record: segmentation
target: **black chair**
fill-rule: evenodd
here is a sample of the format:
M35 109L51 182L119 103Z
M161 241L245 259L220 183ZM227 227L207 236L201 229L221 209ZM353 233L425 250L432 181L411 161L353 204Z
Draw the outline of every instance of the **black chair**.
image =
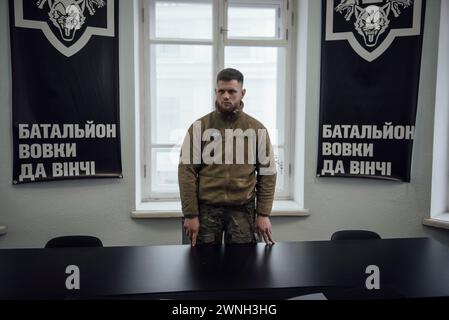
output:
M376 232L364 230L343 230L332 233L331 240L351 240L376 239L381 239L381 238Z
M103 247L103 243L99 238L92 236L60 236L62 237L57 237L50 240L46 243L45 248L54 248L75 247Z

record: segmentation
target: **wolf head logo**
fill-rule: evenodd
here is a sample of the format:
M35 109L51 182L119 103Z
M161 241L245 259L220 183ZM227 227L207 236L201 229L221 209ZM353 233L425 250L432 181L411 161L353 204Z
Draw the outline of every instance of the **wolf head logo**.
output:
M67 42L73 41L77 30L81 29L86 20L85 11L86 7L88 10L90 15L95 15L95 6L99 8L103 7L105 4L104 0L38 0L37 5L40 9L44 9L45 2L49 7L48 15L50 20L59 30L62 39Z
M14 13L15 27L40 30L53 47L66 57L70 57L81 51L90 40L92 36L109 37L115 37L115 28L116 0L13 0L14 6ZM96 15L96 13L101 8L101 14Z
M391 4L387 2L387 4L381 7L375 5L371 5L365 8L362 8L357 5L355 7L355 12L356 20L354 24L355 28L359 34L363 36L366 47L375 47L377 44L380 35L385 32L390 22L388 18L390 11Z
M421 35L421 18L424 0L326 0L326 17L325 36L326 41L339 41L343 40L347 41L355 52L366 61L371 62L381 56L390 46L393 42L395 38Z

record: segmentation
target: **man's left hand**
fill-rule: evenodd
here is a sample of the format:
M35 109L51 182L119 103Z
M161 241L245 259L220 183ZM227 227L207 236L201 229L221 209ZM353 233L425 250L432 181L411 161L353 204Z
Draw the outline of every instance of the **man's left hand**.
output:
M257 216L256 221L256 230L259 235L263 238L266 244L270 245L275 243L272 236L272 230L271 223L269 217L263 216Z

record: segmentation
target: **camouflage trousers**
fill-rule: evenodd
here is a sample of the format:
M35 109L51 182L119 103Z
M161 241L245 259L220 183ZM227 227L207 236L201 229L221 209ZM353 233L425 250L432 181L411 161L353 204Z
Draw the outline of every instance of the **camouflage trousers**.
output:
M223 241L223 233L225 244L241 244L256 243L255 228L255 202L252 201L247 204L238 206L219 206L203 204L199 204L199 216L200 228L198 238L198 244L221 244Z

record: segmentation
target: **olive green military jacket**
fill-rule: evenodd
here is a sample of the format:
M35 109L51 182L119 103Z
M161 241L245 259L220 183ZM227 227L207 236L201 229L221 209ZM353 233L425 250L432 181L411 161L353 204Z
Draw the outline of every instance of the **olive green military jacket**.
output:
M276 168L272 147L267 130L261 123L241 110L227 116L216 110L194 122L189 129L183 143L178 171L178 176L183 216L188 217L194 217L199 215L199 203L229 206L245 204L256 199L256 214L269 217L272 209L276 180Z

